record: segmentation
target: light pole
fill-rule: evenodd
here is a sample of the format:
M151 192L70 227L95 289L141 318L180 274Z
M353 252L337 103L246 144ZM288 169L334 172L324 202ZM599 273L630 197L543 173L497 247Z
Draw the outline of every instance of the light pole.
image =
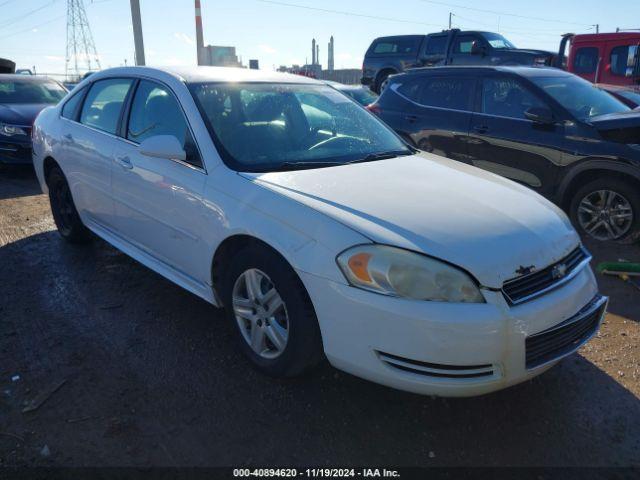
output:
M130 0L133 30L135 47L135 61L136 65L145 66L145 58L143 36L142 31L140 7L139 0Z

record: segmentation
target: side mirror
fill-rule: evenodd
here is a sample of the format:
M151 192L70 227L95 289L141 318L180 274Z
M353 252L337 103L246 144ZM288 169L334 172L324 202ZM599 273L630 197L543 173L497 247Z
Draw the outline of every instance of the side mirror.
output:
M174 160L186 161L186 152L176 137L172 135L157 135L145 139L138 147L141 154L150 157Z
M524 112L525 117L530 120L536 123L542 124L549 125L554 123L553 113L550 109L543 107L532 107Z
M471 45L471 54L476 55L485 55L486 53L486 48L477 41L473 41Z

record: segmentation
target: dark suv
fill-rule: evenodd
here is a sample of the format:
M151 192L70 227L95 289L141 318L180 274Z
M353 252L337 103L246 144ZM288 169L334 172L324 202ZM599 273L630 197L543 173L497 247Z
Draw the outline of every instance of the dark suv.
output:
M390 75L400 73L411 68L453 65L533 65L538 66L553 65L555 53L545 51L518 49L508 40L498 33L478 31L463 31L453 29L427 35L409 35L384 37L374 40L366 53L363 68L362 84L369 86L375 93L380 93L383 84Z
M409 142L422 149L485 169L525 185L554 201L568 212L576 227L599 240L632 240L640 237L640 112L632 110L614 97L575 75L551 68L513 67L444 67L415 70L391 78L380 99L369 107Z

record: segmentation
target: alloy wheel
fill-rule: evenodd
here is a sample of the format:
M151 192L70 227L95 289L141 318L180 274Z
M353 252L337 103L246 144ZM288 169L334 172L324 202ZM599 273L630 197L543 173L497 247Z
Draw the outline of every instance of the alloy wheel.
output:
M249 269L242 273L237 279L234 285L232 295L233 311L239 328L244 339L255 353L264 359L274 359L281 355L286 347L289 336L289 320L285 304L270 278L265 273L258 269Z
M596 239L601 241L614 240L621 238L629 231L633 223L634 217L634 213L631 204L624 196L617 192L610 190L598 190L587 195L579 202L577 214L580 225L588 234Z

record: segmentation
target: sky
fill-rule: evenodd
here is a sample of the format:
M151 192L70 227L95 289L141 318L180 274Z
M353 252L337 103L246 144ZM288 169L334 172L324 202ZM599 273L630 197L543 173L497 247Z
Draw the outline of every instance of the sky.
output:
M332 34L335 39L335 68L361 68L364 53L372 40L378 36L434 32L447 28L451 11L453 27L500 32L519 47L557 51L561 33L593 33L598 22L601 32L615 31L616 27L625 28L640 28L640 0L482 0L396 0L392 2L377 0L201 0L205 44L235 46L244 64L250 59L259 59L261 69L274 69L281 65L302 64L311 61L311 41L313 37L320 43L320 62L326 66L328 41ZM65 69L66 27L66 0L0 0L0 57L13 59L21 69L35 67L39 73L63 73ZM149 65L196 65L194 0L140 0L146 58ZM134 51L129 0L83 0L102 68L133 63Z

